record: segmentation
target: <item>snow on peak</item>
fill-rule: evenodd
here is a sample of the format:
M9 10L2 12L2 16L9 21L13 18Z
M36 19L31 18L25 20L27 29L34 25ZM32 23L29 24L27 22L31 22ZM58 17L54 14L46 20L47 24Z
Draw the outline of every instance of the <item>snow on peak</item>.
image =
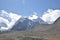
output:
M8 24L10 22L2 17L0 17L0 23L4 22L4 23Z
M49 9L47 10L49 11L45 12L44 13L41 18L41 19L50 24L54 23L54 21L58 20L56 19L60 17L60 10L55 10Z
M6 23L7 27L1 27L0 30L7 30L11 28L12 28L12 27L15 23L15 22L21 18L23 16L13 13L9 12L11 13L9 13L4 10L0 10L0 24L2 22ZM3 18L3 16L6 17L8 17L7 19ZM10 23L8 19L9 17L11 21Z
M35 13L34 11L33 15L29 16L28 19L33 20L38 18L36 11Z
M13 13L10 13L9 16L12 20L12 21L16 21L23 16Z
M0 10L0 24L2 22L6 24L8 26L6 27L0 27L0 30L4 30L2 31L6 30L11 29L16 22L21 18L23 17L23 16L10 12L8 12L4 10ZM50 9L46 12L43 13L45 14L41 15L43 16L38 18L40 18L45 22L49 23L47 24L52 24L55 20L56 22L56 19L60 17L60 10L56 10ZM24 18L28 18L30 20L34 21L34 19L38 19L37 13L35 12L33 12L33 15L26 17L25 15ZM9 21L10 20L12 21Z

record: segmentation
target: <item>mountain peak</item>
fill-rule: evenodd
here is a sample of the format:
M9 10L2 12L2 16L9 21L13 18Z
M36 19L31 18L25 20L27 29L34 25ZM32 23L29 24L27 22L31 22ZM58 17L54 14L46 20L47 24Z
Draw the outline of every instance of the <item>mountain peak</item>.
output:
M0 10L0 24L3 23L4 23L4 26L6 23L7 27L3 26L3 28L1 25L0 30L4 30L2 31L7 30L8 30L13 27L13 26L17 20L18 20L23 16L10 12L8 12L4 10Z
M31 20L38 19L38 16L36 15L32 15L27 18Z

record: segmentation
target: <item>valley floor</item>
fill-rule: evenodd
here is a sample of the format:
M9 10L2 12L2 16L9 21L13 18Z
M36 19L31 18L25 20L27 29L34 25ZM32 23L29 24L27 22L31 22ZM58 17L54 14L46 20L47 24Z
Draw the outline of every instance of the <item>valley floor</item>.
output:
M18 31L14 32L10 32L2 34L0 34L0 40L60 40L60 34L52 34L47 32L41 31L42 32L38 31Z

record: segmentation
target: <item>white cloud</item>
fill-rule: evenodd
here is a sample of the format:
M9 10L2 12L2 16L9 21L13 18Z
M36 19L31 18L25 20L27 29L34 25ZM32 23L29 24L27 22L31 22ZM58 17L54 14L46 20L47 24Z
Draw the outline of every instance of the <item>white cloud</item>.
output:
M7 30L11 28L12 28L12 27L18 19L19 19L23 16L13 13L9 13L4 10L1 10L0 13L1 15L0 16L3 15L1 16L6 16L10 18L11 20L11 22L7 21L9 20L2 17L0 17L0 22L2 22L6 23L7 27L1 27L0 30Z
M48 9L48 11L46 13L45 11L41 18L42 19L46 22L48 22L50 24L54 22L56 20L57 20L58 17L60 17L60 10L56 10Z

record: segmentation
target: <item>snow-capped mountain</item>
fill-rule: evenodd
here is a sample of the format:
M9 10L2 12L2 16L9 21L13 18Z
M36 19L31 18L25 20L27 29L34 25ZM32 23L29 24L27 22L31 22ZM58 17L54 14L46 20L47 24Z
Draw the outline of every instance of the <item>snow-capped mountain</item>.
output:
M20 30L18 31L23 30L27 30L31 29L40 24L49 24L49 22L47 21L45 21L43 20L44 16L43 18L38 16L39 15L34 14L30 16L27 17L16 14L11 12L9 13L3 10L0 10L0 31L4 31L13 30ZM56 20L52 21L52 22L56 22L54 21ZM57 18L56 17L56 19L57 19ZM51 24L51 23L50 22L50 24Z
M19 19L15 24L11 30L27 30L31 29L40 24L48 24L45 22L40 18L36 15L31 15L33 16L30 16L26 18L24 18L24 17Z
M34 27L35 26L39 25L39 24L43 24L47 22L44 22L41 18L36 15L32 15L28 17L24 17L20 15L18 15L14 13L9 13L3 10L0 10L0 31L6 31L6 30L28 30ZM2 23L4 23L2 24ZM3 26L2 26L3 25Z
M9 30L12 28L15 23L21 16L14 13L9 13L3 10L0 10L0 31L4 31ZM2 23L3 23L3 24L2 25Z

